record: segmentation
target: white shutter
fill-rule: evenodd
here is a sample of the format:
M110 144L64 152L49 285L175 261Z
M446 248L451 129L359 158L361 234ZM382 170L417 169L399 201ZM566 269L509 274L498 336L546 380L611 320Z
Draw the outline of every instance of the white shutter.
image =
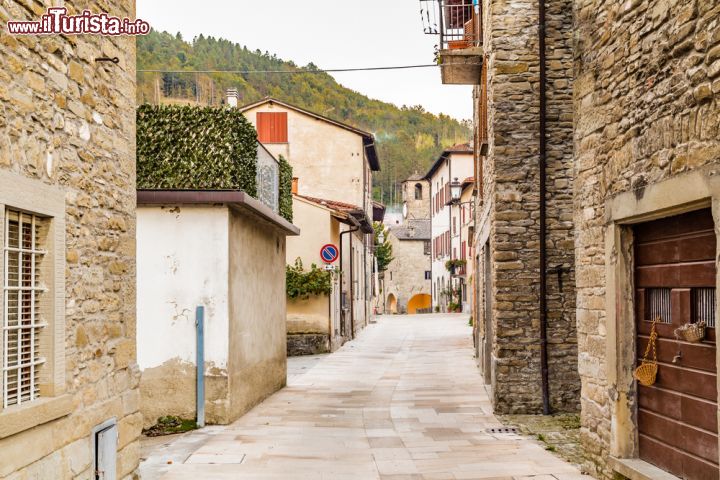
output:
M7 210L5 215L4 236L4 261L3 284L4 306L2 327L3 347L2 371L3 375L3 407L21 404L38 398L38 367L45 361L41 357L39 344L40 334L39 330L45 326L40 315L40 306L45 289L41 286L40 266L45 255L44 244L46 220L37 216L17 211Z

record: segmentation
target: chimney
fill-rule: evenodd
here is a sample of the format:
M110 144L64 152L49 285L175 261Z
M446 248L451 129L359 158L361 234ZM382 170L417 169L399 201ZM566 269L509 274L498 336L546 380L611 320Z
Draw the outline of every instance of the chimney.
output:
M229 88L226 93L227 101L228 105L234 108L238 108L238 92L236 88Z
M298 187L299 179L298 177L294 177L292 180L292 186L291 190L292 194L298 194Z

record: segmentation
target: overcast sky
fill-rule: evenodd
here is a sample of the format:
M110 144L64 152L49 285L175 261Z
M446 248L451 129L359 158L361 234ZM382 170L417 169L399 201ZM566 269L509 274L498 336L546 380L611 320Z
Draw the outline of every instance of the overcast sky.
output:
M187 41L201 34L225 38L250 48L277 54L281 58L303 66L311 62L322 68L347 68L427 64L433 63L434 47L438 41L436 36L423 35L419 0L365 0L361 2L345 2L337 0L254 0L137 0L137 16L147 21L157 30L181 33ZM472 115L471 86L441 85L439 68L373 72L336 73L332 75L343 85L372 97L399 105L421 105L433 113L445 113L459 119L470 119Z

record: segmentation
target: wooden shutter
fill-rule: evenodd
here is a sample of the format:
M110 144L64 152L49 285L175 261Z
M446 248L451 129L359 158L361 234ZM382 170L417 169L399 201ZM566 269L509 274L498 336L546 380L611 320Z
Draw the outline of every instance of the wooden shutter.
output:
M287 112L257 112L257 122L258 140L262 143L288 143Z

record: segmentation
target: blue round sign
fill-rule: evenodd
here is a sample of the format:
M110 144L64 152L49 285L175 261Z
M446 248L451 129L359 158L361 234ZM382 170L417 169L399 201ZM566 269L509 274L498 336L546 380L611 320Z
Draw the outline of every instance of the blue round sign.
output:
M320 252L320 256L325 263L333 263L337 260L339 255L339 251L337 247L331 243L327 245L323 246Z

